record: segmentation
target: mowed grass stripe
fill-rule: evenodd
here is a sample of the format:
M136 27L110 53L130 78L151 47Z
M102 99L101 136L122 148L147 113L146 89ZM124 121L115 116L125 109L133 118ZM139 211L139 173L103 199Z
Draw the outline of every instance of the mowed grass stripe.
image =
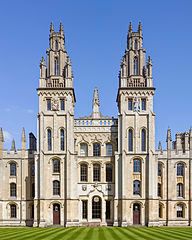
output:
M141 230L136 232L135 230L137 229L134 228L118 228L120 229L116 229L118 230L123 234L129 239L137 240L140 239L150 240L151 239L149 235L150 234L146 234L144 233L143 235L143 232Z
M164 233L163 229L159 228L160 229L155 228L153 232L153 233L157 233L158 237L159 235L159 240L163 239L172 240L176 240L174 239L181 240L186 240L186 238L181 237L176 234L176 232L173 234L168 232L167 229Z
M5 238L5 240L10 238L10 237L14 236L14 238L18 236L18 235L23 236L21 235L26 235L27 234L28 236L29 232L34 233L33 229L29 230L28 228L26 231L23 229L17 229L17 232L11 233L13 232L8 233L8 235L3 237L1 240L4 240ZM43 231L43 229L40 230Z
M23 234L16 235L18 236L14 237L14 240L26 240L26 238L33 239L39 239L39 237L43 237L45 235L49 235L50 231L52 235L54 233L59 230L57 229L42 229L42 231L37 231L28 233L27 235L22 233Z
M170 240L170 238L167 237L169 236L162 236L161 233L158 233L153 229L142 228L142 232L146 234L148 234L149 238L149 239L156 240L168 240L169 239Z
M62 238L65 240L73 240L77 238L75 237L78 237L80 231L81 233L82 229L81 227L76 227L78 228L73 228L73 231L68 232L68 235L67 233L66 238Z
M93 239L93 228L88 228L87 226L87 229L89 229L85 237L85 239Z
M70 234L70 232L75 230L77 228L71 227L69 228L61 228L63 229L59 228L60 231L57 232L59 233L53 234L52 233L50 237L49 235L49 239L51 240L55 240L59 239L68 235L69 232Z
M111 227L106 229L109 230L109 234L111 235L110 239L116 240L120 240L125 239L124 235L122 233L118 232L117 231L118 227Z
M7 233L8 235L9 236L13 236L18 233L18 229L0 229L0 239L2 239L2 237L7 237ZM24 232L28 233L29 230L26 228L27 229L22 229L22 234ZM21 230L20 228L19 230Z
M173 238L171 239L175 239L175 238L179 240L179 239L184 240L188 239L186 238L188 235L188 233L184 234L181 233L180 235L180 231L177 230L179 229L174 229L176 230L172 231L168 228L167 227L165 231L165 229L158 228L160 229L156 228L155 227L154 232L158 232L159 235L164 235L169 237L166 239L170 239L169 235L170 237L170 234ZM191 238L191 234L189 237Z
M170 229L168 228L165 230L173 233L176 233L182 236L189 236L187 237L192 238L192 233L191 229L190 232L186 231L182 231L179 229Z
M109 240L109 239L106 235L106 234L108 231L108 229L103 227L100 227L99 230L99 239L104 240Z
M78 234L77 238L78 240L82 240L87 239L86 236L89 230L89 228L85 228L79 227L81 228L81 232Z

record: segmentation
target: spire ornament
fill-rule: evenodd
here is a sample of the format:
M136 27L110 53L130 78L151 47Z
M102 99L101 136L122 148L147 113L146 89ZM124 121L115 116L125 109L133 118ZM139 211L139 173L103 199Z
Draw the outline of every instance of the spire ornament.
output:
M92 117L95 118L100 118L101 116L100 109L98 108L100 108L99 93L97 88L95 88L94 91L93 95L92 108Z

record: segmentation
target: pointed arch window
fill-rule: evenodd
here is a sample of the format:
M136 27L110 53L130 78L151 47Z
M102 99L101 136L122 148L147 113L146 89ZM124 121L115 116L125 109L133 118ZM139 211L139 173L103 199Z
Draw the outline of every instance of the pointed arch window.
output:
M80 177L81 181L87 182L88 180L88 168L87 164L81 164L80 169Z
M182 163L178 163L177 166L177 176L184 176L184 164Z
M113 154L113 147L111 143L107 143L106 146L106 156L112 156Z
M16 218L17 216L17 206L15 204L11 204L10 207L10 217L12 218Z
M136 38L134 44L134 49L137 50L138 50L138 40Z
M85 143L81 143L80 146L80 155L83 156L88 156L88 145Z
M134 75L138 75L139 74L138 71L139 70L138 67L138 57L134 57Z
M141 171L141 160L139 159L134 159L133 162L133 172L136 173L140 173Z
M10 197L16 197L17 193L16 192L16 183L10 183Z
M93 143L93 156L100 156L101 154L101 147L99 143Z
M162 197L162 186L159 182L158 185L158 197Z
M61 151L64 151L65 147L64 144L65 146L65 140L64 135L65 137L64 130L65 129L61 129L60 132L60 147Z
M146 151L146 130L144 129L142 129L141 134L141 151L144 152Z
M53 162L53 173L60 173L60 160L56 159L54 159Z
M10 163L10 176L16 176L16 163L12 163L14 162Z
M163 166L162 163L159 162L158 165L158 176L162 176L162 172L163 168L162 170Z
M98 164L94 164L93 167L93 181L98 182L100 182L100 178L101 172L100 165Z
M48 151L51 151L52 149L52 134L51 129L47 129L47 141L48 147Z
M129 129L128 132L128 151L131 152L133 151L133 129Z
M183 197L184 193L183 183L182 185L182 183L178 183L177 186L177 197Z
M56 38L55 43L55 49L57 52L58 48L58 40Z
M113 168L112 164L106 164L106 182L112 182Z
M59 61L58 57L55 57L54 64L54 69L55 75L57 75L58 77L59 73Z
M133 183L133 194L136 195L140 195L141 193L140 185L141 185L139 180L134 180Z
M180 218L184 218L184 205L182 204L178 204L176 210L177 208L177 217Z
M54 180L53 183L53 195L60 195L60 182L58 180Z

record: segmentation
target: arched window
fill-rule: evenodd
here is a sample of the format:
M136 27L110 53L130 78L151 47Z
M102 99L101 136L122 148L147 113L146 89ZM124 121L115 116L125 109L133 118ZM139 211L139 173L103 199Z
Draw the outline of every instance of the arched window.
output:
M101 176L100 171L100 165L98 164L94 164L93 167L93 181L98 182L100 182L100 174Z
M163 169L162 163L158 162L158 176L162 176L162 169L163 171L162 167Z
M162 188L160 183L158 183L158 197L162 197Z
M88 145L85 143L81 143L80 146L80 155L83 156L88 156Z
M95 196L94 198L93 196L92 203L92 218L95 219L101 219L101 209L102 211L101 198L99 196Z
M59 60L57 56L54 61L54 67L55 75L57 75L58 77L59 73Z
M134 130L130 129L128 131L128 151L132 152L133 150L133 131Z
M138 50L138 40L136 38L134 44L134 49L137 50Z
M184 193L183 183L182 185L182 183L178 183L177 186L177 197L183 197Z
M140 195L141 193L140 185L140 181L138 180L134 180L133 183L133 194L136 195Z
M113 154L113 148L112 144L108 143L106 145L106 156L112 156Z
M144 129L142 129L141 134L141 148L142 152L146 151L146 130Z
M106 164L106 182L112 182L113 168L112 164Z
M60 173L60 160L56 159L54 159L53 162L53 173Z
M134 159L133 162L133 172L136 173L140 173L141 171L141 160L137 159Z
M177 217L180 218L184 218L184 205L182 204L178 204L176 208L177 210Z
M16 176L16 163L12 163L14 162L10 163L10 176Z
M182 163L178 163L177 166L177 176L184 176L184 164Z
M60 132L60 145L61 151L64 151L65 148L64 143L65 145L64 133L64 129L61 129Z
M16 189L16 184L14 183L10 183L10 197L16 197L17 194Z
M58 48L58 40L56 38L55 43L55 49L57 52Z
M101 149L99 148L101 148L99 143L93 143L93 156L100 156L101 154Z
M48 151L51 151L52 149L52 134L51 129L47 129L47 137L48 147Z
M87 182L88 180L88 168L87 164L81 164L80 169L80 180L83 181Z
M159 204L159 218L163 218L163 208L162 204Z
M17 218L17 206L14 204L10 204L10 217L13 218Z
M136 57L134 57L134 75L138 75L138 58Z
M60 195L60 182L58 180L54 180L53 183L53 195Z

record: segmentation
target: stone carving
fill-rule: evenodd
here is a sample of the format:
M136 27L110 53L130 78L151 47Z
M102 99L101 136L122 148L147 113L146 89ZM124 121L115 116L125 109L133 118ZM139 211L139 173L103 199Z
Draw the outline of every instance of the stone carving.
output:
M140 110L140 102L138 98L136 96L134 99L134 110L135 112L139 112Z
M58 98L53 98L52 103L52 110L54 111L58 111L59 109L59 102Z

